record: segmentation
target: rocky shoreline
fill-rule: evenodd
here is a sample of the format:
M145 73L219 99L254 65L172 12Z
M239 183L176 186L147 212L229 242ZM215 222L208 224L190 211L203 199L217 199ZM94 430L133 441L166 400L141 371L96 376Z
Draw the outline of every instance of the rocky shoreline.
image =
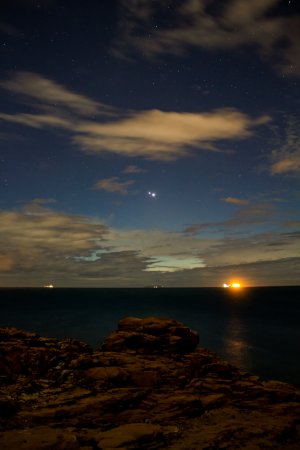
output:
M200 336L178 321L162 318L139 319L131 317L119 321L117 330L104 341L99 349L94 351L90 346L74 339L52 339L10 328L0 328L0 450L85 450L142 449L200 450L231 449L260 450L271 449L300 450L300 391L291 385L277 381L261 382L257 376L243 372L226 361L221 361L217 354L204 348L197 348Z

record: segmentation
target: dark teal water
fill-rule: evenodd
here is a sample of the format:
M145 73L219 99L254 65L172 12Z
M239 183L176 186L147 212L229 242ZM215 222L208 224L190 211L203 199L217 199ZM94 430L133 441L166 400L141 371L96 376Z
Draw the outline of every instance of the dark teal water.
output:
M200 334L200 347L205 347L217 352L220 358L228 361L242 370L251 372L261 377L262 382L270 379L290 382L300 389L300 286L298 287L245 288L235 290L221 288L145 289L0 289L0 327L7 326L38 333L43 336L60 338L69 337L78 339L98 348L103 340L112 332L117 329L117 322L125 317L133 316L142 318L152 316L171 318L182 322Z

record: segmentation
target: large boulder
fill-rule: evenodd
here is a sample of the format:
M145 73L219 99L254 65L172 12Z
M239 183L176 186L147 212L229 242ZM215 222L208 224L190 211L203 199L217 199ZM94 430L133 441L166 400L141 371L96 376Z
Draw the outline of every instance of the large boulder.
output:
M136 352L144 354L169 354L167 353L183 354L194 351L199 342L199 334L181 323L171 319L163 318L148 318L142 319L129 317L118 322L118 330L110 335L102 344L101 351L122 352Z

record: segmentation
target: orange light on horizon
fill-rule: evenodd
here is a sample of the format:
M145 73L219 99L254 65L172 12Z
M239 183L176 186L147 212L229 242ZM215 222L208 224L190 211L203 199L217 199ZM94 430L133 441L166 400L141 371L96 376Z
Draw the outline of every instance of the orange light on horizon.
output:
M231 288L229 287L238 288L242 286L238 283L234 283L227 285L228 284L223 284L223 287L226 288Z

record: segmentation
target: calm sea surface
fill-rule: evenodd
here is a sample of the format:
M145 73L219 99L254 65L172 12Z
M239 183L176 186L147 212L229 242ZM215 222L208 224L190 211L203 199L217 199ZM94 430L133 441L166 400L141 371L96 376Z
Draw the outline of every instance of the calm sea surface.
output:
M272 379L291 383L300 389L300 286L298 287L245 288L234 290L221 288L143 289L22 289L0 288L0 327L7 326L38 333L43 336L61 338L66 337L75 338L97 348L109 334L117 329L117 322L125 317L132 316L141 318L153 316L171 318L183 323L200 334L200 347L205 347L216 352L220 358L227 361L245 371L249 371L260 377L263 382Z

